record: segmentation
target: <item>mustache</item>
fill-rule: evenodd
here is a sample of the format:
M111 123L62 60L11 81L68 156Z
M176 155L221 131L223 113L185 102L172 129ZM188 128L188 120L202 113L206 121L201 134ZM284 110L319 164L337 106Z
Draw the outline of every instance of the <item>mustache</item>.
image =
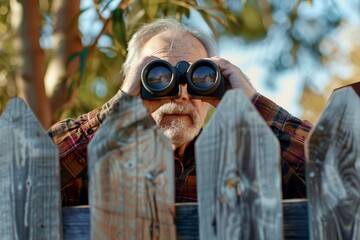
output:
M170 102L171 103L166 103L156 110L157 114L156 118L156 122L160 123L164 115L170 115L168 114L177 115L175 114L184 115L189 115L193 122L194 123L195 123L199 120L199 116L195 107L189 104L182 104Z

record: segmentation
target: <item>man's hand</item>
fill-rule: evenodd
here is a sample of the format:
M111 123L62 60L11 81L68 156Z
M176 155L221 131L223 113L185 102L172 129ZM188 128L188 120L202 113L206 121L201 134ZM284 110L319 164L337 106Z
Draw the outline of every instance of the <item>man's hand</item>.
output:
M225 78L226 78L230 81L225 83L226 84L225 86L227 90L237 88L241 88L249 99L251 100L252 98L257 92L246 75L241 71L241 69L231 63L227 60L224 59L217 56L209 58L209 60L213 61L218 67ZM216 108L219 103L221 99L204 99L203 101L207 102Z
M148 56L141 59L139 60L135 66L131 67L131 68L130 72L126 75L123 83L121 86L121 91L128 95L135 96L140 96L141 76L142 69L143 69L146 64L158 58L153 56Z
M239 68L223 58L217 57L210 58L219 68L221 72L229 81L229 86L226 86L227 89L239 88L243 89L244 92L250 100L257 92L245 74ZM140 91L141 81L140 79L142 70L146 64L159 58L152 56L148 56L139 60L135 66L131 68L130 72L127 74L121 87L122 92L129 95L134 96L140 96ZM215 107L217 106L221 99L204 99L203 101L207 102Z
M253 86L248 78L241 70L241 69L234 65L228 61L222 58L216 56L211 58L210 58L219 68L221 72L229 81L231 86L228 87L233 88L241 88L250 100L257 93L256 89Z

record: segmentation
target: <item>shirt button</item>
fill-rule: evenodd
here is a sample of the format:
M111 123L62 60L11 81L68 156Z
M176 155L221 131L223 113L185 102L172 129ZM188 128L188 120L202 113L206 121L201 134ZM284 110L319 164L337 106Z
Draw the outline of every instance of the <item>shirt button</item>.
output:
M91 128L87 130L87 134L89 135L93 134L94 130L93 132L93 128L92 130Z

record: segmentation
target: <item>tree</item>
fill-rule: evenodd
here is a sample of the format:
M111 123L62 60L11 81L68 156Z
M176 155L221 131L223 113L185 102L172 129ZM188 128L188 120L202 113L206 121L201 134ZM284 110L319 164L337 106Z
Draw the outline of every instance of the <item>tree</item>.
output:
M0 92L6 94L0 94L0 112L9 97L20 96L25 98L46 128L53 122L66 117L74 117L101 105L117 91L122 81L121 66L126 56L127 42L138 26L155 18L172 17L190 24L189 18L196 12L211 30L215 38L222 36L237 36L244 42L266 46L274 54L266 54L261 61L268 67L269 85L274 84L273 77L285 70L303 67L304 86L311 86L310 73L303 63L305 58L311 58L314 66L321 68L322 53L320 47L322 40L338 26L344 16L337 12L336 0L326 4L321 14L310 15L304 14L304 8L317 7L318 2L313 4L311 0L250 0L240 1L198 0L175 1L171 0L98 0L94 1L86 0L65 1L59 0L0 0L2 4L0 8ZM91 32L81 32L81 24L91 20ZM93 13L92 20L81 19L88 13ZM92 3L85 7L84 3Z
M9 61L13 66L7 68L7 72L2 74L7 75L8 82L14 81L16 86L17 95L25 99L39 119L45 128L51 124L52 114L50 110L59 107L53 102L61 102L64 98L64 94L58 94L60 88L48 95L46 94L44 77L50 75L51 78L58 79L66 75L64 72L73 71L74 67L72 65L66 66L66 55L73 51L80 42L79 34L73 34L74 31L67 31L75 28L70 28L70 23L67 14L74 15L79 12L79 1L74 2L54 0L49 7L53 7L55 12L59 17L61 24L56 24L55 35L65 35L63 44L59 39L54 48L57 53L50 58L49 65L47 69L46 53L40 45L40 40L42 36L43 16L46 11L42 10L40 2L36 0L9 0L7 7L12 11L9 15L8 27L12 32L6 37L8 42L12 42L12 47L4 48L2 51L8 54ZM54 71L53 63L58 63L56 71ZM82 50L81 43L77 50ZM62 79L61 82L66 82L66 79ZM60 71L65 68L68 70ZM4 18L5 24L7 19Z
M120 83L118 73L126 55L126 47L127 41L138 26L155 18L172 16L180 20L184 16L189 16L191 10L199 11L214 31L213 20L224 27L229 22L235 22L236 20L227 8L221 3L216 3L219 9L200 6L193 0L184 2L176 1L167 1L145 0L140 1L124 0L117 3L113 1L96 1L92 8L80 10L80 0L70 1L54 0L50 1L40 0L2 0L6 12L2 17L1 21L8 31L1 32L2 37L8 43L2 45L1 57L6 60L1 64L5 70L2 74L7 86L14 82L16 94L12 93L0 99L5 102L10 97L16 95L26 100L45 128L58 118L86 111L97 105L101 100L88 89L89 84L96 87L96 81L103 79L110 94L114 93ZM101 30L88 45L83 45L81 41L81 35L77 24L79 16L85 12L94 9L101 24ZM52 43L48 46L40 46L41 38L48 38L52 37ZM99 45L100 38L107 38L111 41L107 46L103 47ZM111 11L108 16L104 13Z

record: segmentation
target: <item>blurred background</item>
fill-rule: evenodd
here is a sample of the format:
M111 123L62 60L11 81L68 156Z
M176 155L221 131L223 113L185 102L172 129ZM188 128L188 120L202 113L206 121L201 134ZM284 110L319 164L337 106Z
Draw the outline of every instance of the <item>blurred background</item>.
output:
M127 42L138 26L155 18L170 17L175 18L184 23L210 33L218 42L220 56L226 58L238 66L249 76L257 90L300 118L316 123L331 94L334 89L360 80L360 4L360 0L181 0L73 0L69 1L57 0L0 0L0 112L4 110L9 99L17 96L25 99L46 129L54 122L69 117L73 118L100 106L116 93L122 81L120 70L126 54Z

